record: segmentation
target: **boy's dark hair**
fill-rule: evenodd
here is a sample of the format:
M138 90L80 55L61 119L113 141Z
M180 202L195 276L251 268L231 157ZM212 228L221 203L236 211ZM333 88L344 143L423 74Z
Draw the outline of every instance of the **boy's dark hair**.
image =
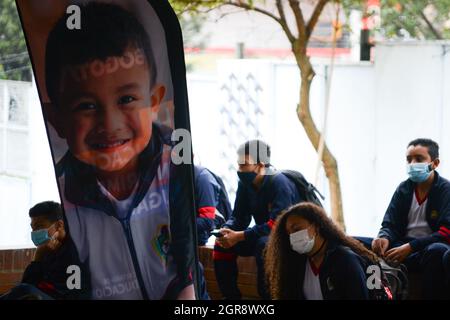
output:
M54 222L63 219L63 214L62 209L60 204L53 201L45 201L39 203L32 207L29 211L29 217L32 218L39 217L43 217L47 218L50 222Z
M62 16L55 25L49 34L46 47L45 60L45 72L47 93L53 103L57 103L60 83L64 67L81 65L98 59L104 61L109 57L117 57L123 55L128 46L132 46L143 51L149 69L151 86L156 82L156 72L155 61L150 41L145 29L131 13L117 5L102 3L91 2L85 5L80 5L80 13L81 29L68 29L66 25L67 15Z
M430 156L432 160L439 158L439 145L434 141L430 139L424 138L419 138L410 142L407 147L408 148L411 146L415 146L419 145L427 148Z
M250 140L246 142L239 147L237 152L239 156L246 155L250 155L254 161L255 160L257 164L264 163L265 167L269 167L270 165L271 148L268 144L260 140L255 140Z

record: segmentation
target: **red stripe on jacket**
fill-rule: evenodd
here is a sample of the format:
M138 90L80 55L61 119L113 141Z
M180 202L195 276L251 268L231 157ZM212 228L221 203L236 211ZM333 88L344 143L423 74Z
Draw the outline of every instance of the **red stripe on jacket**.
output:
M441 226L438 232L449 244L450 242L450 229L447 228L443 226Z
M271 230L275 224L275 221L272 219L271 219L267 222L267 226L268 225Z
M51 292L55 292L56 290L55 286L52 283L44 281L42 281L37 284L37 286L38 288L47 293Z
M203 207L198 209L198 213L199 217L204 218L210 219L214 219L215 217L215 212L216 208L214 207Z

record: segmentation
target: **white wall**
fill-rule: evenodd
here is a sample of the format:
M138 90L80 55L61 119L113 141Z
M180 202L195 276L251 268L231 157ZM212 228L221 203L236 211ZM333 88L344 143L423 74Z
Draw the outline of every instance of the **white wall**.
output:
M450 177L450 130L444 125L450 118L450 43L440 42L425 43L410 42L406 43L379 43L375 52L375 63L337 64L334 70L331 93L327 139L330 148L337 159L339 167L347 232L353 235L375 236L379 228L384 212L397 185L406 178L405 169L405 153L407 142L418 137L429 137L440 143L442 164L439 170L444 176ZM236 181L236 175L224 165L219 166L218 161L234 162L235 153L228 151L229 157L218 160L216 154L226 145L213 142L222 140L219 106L228 104L232 113L234 108L223 96L221 88L232 72L244 86L246 75L251 74L256 76L262 89L260 106L264 111L265 128L261 134L273 147L272 163L278 168L300 169L310 181L314 181L318 158L298 120L295 110L299 95L299 77L295 63L281 63L273 61L229 60L220 64L217 77L201 78L195 75L188 76L194 151L196 155L196 161L215 170L229 181ZM316 61L315 66L317 75L313 83L311 95L311 109L318 126L322 128L325 99L326 79L329 74L329 68L326 63ZM322 169L317 187L328 197L328 187ZM325 204L329 208L328 200Z
M375 174L376 190L374 208L377 214L376 220L381 221L383 212L387 205L398 182L405 177L405 151L407 143L413 138L422 137L428 137L434 139L440 144L441 154L441 165L438 171L446 177L450 179L450 128L446 125L450 119L449 109L450 105L449 91L450 87L449 69L450 63L450 42L433 42L427 43L411 42L400 45L393 43L384 43L376 47L375 77L375 123L375 153L376 157Z
M31 83L11 81L0 81L0 89L3 93L0 97L0 103L3 107L0 111L4 113L0 126L0 131L5 132L3 125L21 132L21 136L13 140L3 136L2 143L0 147L0 156L11 160L0 163L0 249L9 248L24 248L33 246L30 237L31 228L28 213L29 208L38 202L49 200L60 201L54 176L54 172L38 97L36 89ZM16 98L19 102L22 114L27 119L26 124L18 126L11 126L8 122L8 105L10 97Z

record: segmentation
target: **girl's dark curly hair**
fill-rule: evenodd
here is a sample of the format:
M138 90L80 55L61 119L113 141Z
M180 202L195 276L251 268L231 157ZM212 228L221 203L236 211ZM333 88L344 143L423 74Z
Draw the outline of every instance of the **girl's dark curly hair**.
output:
M277 220L268 242L265 253L265 263L266 277L272 298L277 299L295 299L298 295L299 289L297 281L292 280L298 278L296 274L300 268L301 256L291 249L289 236L286 230L286 224L288 217L296 215L303 218L312 224L317 227L319 234L328 242L334 242L348 247L357 254L367 258L374 263L378 263L378 257L371 251L367 249L357 240L348 236L341 230L337 226L327 215L324 209L312 203L307 203L303 202L289 208L280 215Z

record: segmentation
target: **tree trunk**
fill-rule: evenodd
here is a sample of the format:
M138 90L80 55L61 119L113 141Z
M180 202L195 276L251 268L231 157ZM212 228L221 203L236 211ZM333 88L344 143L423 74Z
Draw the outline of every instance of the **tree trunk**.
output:
M301 74L300 101L297 108L297 114L300 121L303 126L308 137L316 151L319 149L320 133L313 120L310 110L310 87L315 74L314 70L306 53L306 49L293 47L298 67L300 68ZM323 152L322 161L326 175L328 179L330 191L331 213L332 219L345 231L345 225L343 213L341 189L337 162L325 143Z

